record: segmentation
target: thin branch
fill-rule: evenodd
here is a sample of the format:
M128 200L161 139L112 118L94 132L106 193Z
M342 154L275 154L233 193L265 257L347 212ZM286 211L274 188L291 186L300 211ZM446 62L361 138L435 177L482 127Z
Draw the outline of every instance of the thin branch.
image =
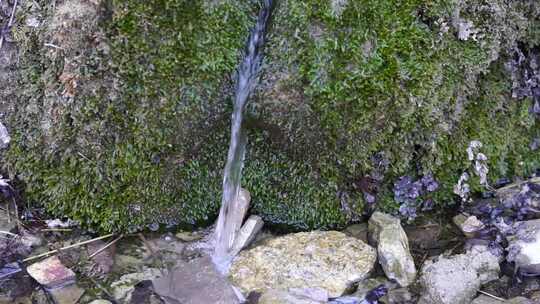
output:
M13 6L12 11L10 17L10 18L6 27L6 29L9 29L12 25L14 18L15 13L18 1L16 0L15 0ZM3 33L1 33L0 36L0 49L1 49L3 45L4 39L5 38ZM0 2L1 4L1 0Z
M61 47L51 43L44 43L44 46L46 46L58 49L64 50L65 49Z
M89 257L90 260L92 258L106 249L111 246L124 237L123 233L122 235L120 235L120 236L109 243L107 244L103 247L96 251L92 254Z
M500 301L505 302L506 302L506 300L502 298L496 296L481 290L476 290L480 293L487 296Z
M16 9L17 5L17 0L15 0L9 21L7 26L8 28L11 27L13 22Z
M19 230L20 233L21 227L20 219L18 211L18 206L14 197L12 195L12 199L15 210L16 223ZM14 194L14 189L13 192Z
M39 230L42 232L69 232L73 231L73 229L65 228L46 228Z
M57 253L61 251L77 247L84 245L113 236L116 234L112 233L107 235L99 237L89 240L63 247L62 248L50 251L34 256L29 257L23 260L23 262L27 262L36 259L47 256L51 254Z
M9 232L0 230L0 234L4 234L9 235L16 237L19 237L19 235Z

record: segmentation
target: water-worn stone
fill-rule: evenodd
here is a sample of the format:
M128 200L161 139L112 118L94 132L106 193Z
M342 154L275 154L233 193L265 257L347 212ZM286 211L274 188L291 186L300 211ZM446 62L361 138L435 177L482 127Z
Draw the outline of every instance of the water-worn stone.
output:
M514 237L510 239L508 248L509 254L508 259L515 262L518 267L523 271L531 273L540 274L540 219L532 220L516 223L517 231Z
M338 297L353 284L367 277L373 267L376 260L376 251L364 242L336 231L313 231L292 234L264 241L259 245L251 249L241 252L233 263L230 270L230 277L234 285L238 286L243 292L256 291L262 292L272 289L309 288L322 288L329 292L330 297Z
M55 303L60 304L76 304L84 293L85 291L79 287L75 284L70 285L65 287L48 290L49 293L54 300Z
M97 299L95 300L94 300L88 304L113 304L110 301L102 299Z
M375 211L369 220L369 229L370 237L375 241L380 263L387 277L394 280L403 287L407 286L414 282L417 273L414 261L411 255L407 236L401 225L400 220L390 215Z
M269 290L262 294L258 301L258 304L320 304L327 303L328 299L328 294L325 290L319 289L290 289L288 290Z
M57 256L53 256L41 261L33 264L27 267L27 271L29 275L33 278L40 284L48 288L56 288L60 286L67 285L75 282L75 273L70 269L64 266Z
M232 304L240 302L233 288L223 275L219 273L209 257L203 257L187 262L179 262L176 267L166 275L153 280L154 291L165 300L166 303L174 304L178 303L187 304L210 303L221 304Z
M255 238L260 230L263 228L264 222L261 217L255 215L251 215L245 222L242 226L236 237L233 247L233 255L235 255L243 249L247 247Z
M469 304L477 292L481 285L498 278L499 269L498 257L494 256L488 251L473 250L464 254L455 255L450 257L441 256L434 260L429 260L424 264L420 281L424 289L424 293L419 302L422 304Z

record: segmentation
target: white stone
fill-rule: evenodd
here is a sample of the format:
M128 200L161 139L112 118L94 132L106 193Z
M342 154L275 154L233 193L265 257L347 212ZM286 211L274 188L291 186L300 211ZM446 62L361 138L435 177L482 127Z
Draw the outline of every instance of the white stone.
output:
M493 280L498 279L499 267L498 257L493 255L488 251L474 250L463 254L456 255L449 257L440 256L435 260L429 260L424 264L420 281L425 292L418 303L422 304L469 304L476 294L481 285Z
M511 258L521 270L534 273L540 273L540 219L532 220L516 223L517 227L519 227L515 237L509 241L509 246L508 248L509 252L514 252L514 256Z
M370 236L376 244L380 263L387 277L396 281L400 286L405 287L413 283L415 280L417 272L410 250L407 236L400 223L400 220L390 215L379 212L375 212L371 217L369 221L369 226Z
M247 247L255 238L258 232L263 228L264 222L261 217L255 215L251 215L246 221L242 227L237 235L233 248L233 254L234 256L243 249Z
M7 148L11 140L11 138L6 127L0 122L0 149L4 149Z

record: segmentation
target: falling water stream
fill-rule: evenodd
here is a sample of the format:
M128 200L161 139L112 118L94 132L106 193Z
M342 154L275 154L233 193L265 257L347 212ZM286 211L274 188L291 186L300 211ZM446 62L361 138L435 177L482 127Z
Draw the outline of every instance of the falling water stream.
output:
M232 112L231 136L226 165L224 170L222 202L215 232L215 248L212 258L218 269L225 273L234 257L233 245L243 218L239 213L244 214L245 210L239 210L237 203L240 190L241 175L243 166L247 140L246 134L242 127L242 116L248 99L257 81L262 61L262 50L265 40L265 35L275 0L265 0L259 13L257 23L250 33L243 58L238 68L233 114Z

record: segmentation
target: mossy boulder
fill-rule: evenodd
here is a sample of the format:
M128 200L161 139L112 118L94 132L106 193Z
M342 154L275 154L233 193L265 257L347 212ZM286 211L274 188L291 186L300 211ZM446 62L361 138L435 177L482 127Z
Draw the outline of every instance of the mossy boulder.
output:
M280 0L271 26L261 81L248 106L245 124L250 136L242 185L253 194L252 212L261 215L268 223L293 229L338 228L361 217L365 203L357 182L378 173L377 207L392 212L396 207L392 192L393 182L401 175L420 176L431 172L442 185L432 198L441 206L454 202L453 188L462 173L472 166L465 151L471 140L480 140L489 165L489 180L530 174L540 163L540 155L531 151L530 144L540 133L537 117L529 112L532 98L512 99L513 77L505 68L518 47L531 49L539 44L540 5L535 1L490 1L362 0L358 1L318 0ZM222 170L227 150L235 68L259 7L256 1L189 1L185 0L103 1L63 0L54 5L23 4L17 17L38 16L44 24L36 29L23 23L13 29L20 53L15 90L2 105L13 140L3 159L3 169L25 182L28 200L44 204L53 214L70 217L102 230L136 229L152 223L201 225L213 221L219 208ZM477 181L471 181L472 188L481 189Z

